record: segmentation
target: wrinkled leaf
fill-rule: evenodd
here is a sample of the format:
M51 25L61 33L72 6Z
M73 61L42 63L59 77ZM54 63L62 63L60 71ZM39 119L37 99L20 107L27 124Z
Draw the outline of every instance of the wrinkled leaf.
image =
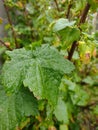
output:
M30 68L26 76L26 80L25 78L24 83L25 86L29 86L29 88L34 94L38 99L43 99L41 98L48 99L49 102L53 104L55 104L57 100L58 96L58 87L60 83L61 76L56 72L53 72L53 70L47 70L43 69L39 66L35 65L36 66L32 67L32 69Z
M21 122L22 122L22 119L28 117L32 115L36 115L38 114L37 103L36 99L33 96L27 89L23 89L21 90L15 94L14 94L7 96L3 90L0 90L0 130L13 130L17 127L19 127Z
M17 91L22 84L30 89L38 99L48 99L49 102L53 104L55 104L57 100L58 94L58 88L60 84L63 73L64 74L70 73L74 68L74 66L71 62L66 59L63 58L55 48L47 46L42 46L33 51L22 49L18 49L11 52L9 51L6 53L10 56L11 60L6 62L3 68L2 72L2 76L3 84L5 87L7 91Z

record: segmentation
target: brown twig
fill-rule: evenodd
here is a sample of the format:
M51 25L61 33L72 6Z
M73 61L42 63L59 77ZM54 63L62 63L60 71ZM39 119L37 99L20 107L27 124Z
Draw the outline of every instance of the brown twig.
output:
M74 41L71 48L69 53L68 54L68 59L71 60L75 49L77 46L77 41Z
M57 0L54 0L55 3L58 11L60 11L59 6Z
M69 18L70 12L71 6L72 8L72 3L69 3L67 12L66 17L68 20Z
M0 43L4 46L9 50L12 51L12 50L9 46L4 43L6 42L3 42L0 38Z
M84 23L86 19L88 12L90 8L90 4L88 3L87 3L83 11L79 22L79 27L80 25L80 24ZM77 46L77 41L74 41L70 50L68 57L69 60L71 60L75 50Z
M12 22L9 14L9 10L5 3L6 3L5 0L2 0L4 4L5 10L7 15L8 21L11 27L13 38L14 36L14 40L15 42L16 48L19 48L19 46L17 42L17 39L16 34L13 27L13 23Z
M88 12L90 8L90 4L88 3L87 3L82 13L79 24L80 26L80 24L85 22Z

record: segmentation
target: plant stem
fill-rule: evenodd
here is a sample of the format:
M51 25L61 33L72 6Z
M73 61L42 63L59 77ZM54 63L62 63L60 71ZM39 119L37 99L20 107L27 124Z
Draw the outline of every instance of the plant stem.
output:
M88 3L87 3L82 13L79 24L80 26L80 24L85 22L88 12L90 8L90 4Z
M68 59L71 60L76 47L77 47L77 41L74 41L70 50L70 51L68 55Z
M2 0L4 4L5 10L7 15L8 21L11 27L12 33L15 43L16 48L19 48L19 46L17 42L17 39L16 34L14 30L12 22L9 14L9 10L5 3L6 3L5 0Z
M72 8L72 3L69 3L67 12L66 17L68 20L69 18L70 12L71 6Z
M57 0L54 0L55 3L58 11L60 11Z
M88 12L90 8L90 4L88 3L87 3L82 13L80 20L79 25L85 22ZM75 50L77 46L77 41L74 41L71 47L68 57L69 60L71 60Z
M3 42L0 38L0 43L8 49L8 50L12 51L12 49L8 46L4 43L6 42Z

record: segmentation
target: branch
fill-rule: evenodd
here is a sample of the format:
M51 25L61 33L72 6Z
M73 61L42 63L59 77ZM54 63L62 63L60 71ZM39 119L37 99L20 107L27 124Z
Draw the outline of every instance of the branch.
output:
M79 25L85 22L88 12L90 8L90 4L88 3L87 3L82 13L80 20Z
M3 42L0 38L0 43L4 46L9 50L12 51L12 50L9 46L4 43L6 42Z
M71 60L75 49L77 46L77 41L74 41L71 48L70 52L68 54L68 59Z
M79 25L85 22L88 12L90 8L90 4L88 3L87 3L82 13L80 20ZM71 48L70 53L69 51L68 59L71 60L75 50L77 46L77 41L74 41Z
M17 42L16 34L14 30L12 22L9 14L9 10L5 3L6 3L5 0L2 0L4 4L5 10L7 15L8 21L11 27L13 38L14 36L14 40L15 42L16 48L19 48L19 46Z
M54 0L55 3L58 11L60 11L57 0Z
M70 10L72 6L72 3L69 3L67 12L66 16L67 20L69 18Z

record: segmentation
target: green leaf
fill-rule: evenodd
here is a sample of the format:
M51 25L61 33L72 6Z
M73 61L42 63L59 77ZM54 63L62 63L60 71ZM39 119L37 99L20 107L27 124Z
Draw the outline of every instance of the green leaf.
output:
M96 105L93 110L93 113L96 115L98 115L98 105Z
M68 126L64 124L62 125L60 125L60 130L68 130Z
M4 23L3 22L3 20L0 16L0 24Z
M54 47L50 47L46 45L44 46L43 46L40 48L36 49L36 51L34 51L34 53L35 57L36 57L38 58L40 62L42 67L45 68L52 69L59 72L59 73L63 74L67 74L71 73L74 69L75 68L72 62L71 62L63 57Z
M78 41L80 37L80 30L76 28L72 28L68 27L58 32L59 35L64 47L66 48L75 41Z
M20 91L15 94L14 94L7 96L4 91L5 90L0 90L0 130L13 130L17 127L18 128L23 119L29 117L29 116L34 115L34 116L38 114L37 103L36 99L33 96L27 89L21 89Z
M75 104L79 106L84 106L88 104L89 98L90 98L88 93L84 90L81 88L79 87L81 86L76 86L76 87L75 91L70 93L71 99L74 105Z
M7 92L8 90L11 91L16 91L22 84L23 79L25 78L26 68L29 66L30 62L29 63L30 59L29 60L30 56L32 59L32 53L28 51L27 51L24 49L18 49L20 50L15 50L12 52L11 53L10 51L6 53L11 57L12 60L11 61L7 61L3 68L2 72L2 76L1 76L3 81L4 87L5 85Z
M60 98L59 98L56 108L54 112L55 116L56 116L57 120L67 124L69 123L69 116L67 103L66 103Z
M5 52L6 48L4 47L0 47L0 55L1 55Z
M98 7L98 0L88 0L88 2L90 5L93 11L95 12L95 11Z
M2 73L2 78L3 84L5 87L8 92L9 90L9 92L18 90L21 86L23 83L24 85L24 86L28 87L38 99L48 99L49 102L53 104L55 104L57 100L58 94L58 88L60 84L63 74L65 74L69 73L74 69L74 65L69 61L68 60L63 58L63 56L59 54L59 53L55 48L51 47L45 45L45 46L40 47L33 51L22 49L18 49L11 52L9 50L7 53L11 58L11 60L6 62L3 68Z
M61 19L57 20L55 24L54 23L53 31L56 32L66 28L67 27L71 26L75 24L75 21L70 21L72 22L68 21L68 19L63 18L59 18Z
M84 88L80 88L82 87L76 84L70 80L63 78L63 80L62 80L66 87L66 85L67 85L69 92L69 94L74 105L83 106L87 105L88 102L90 97L89 98L89 94L84 90L82 89Z
M35 12L33 7L31 3L27 3L29 4L26 4L26 11L30 12L28 13L30 14L34 14L34 12Z
M94 79L93 81L92 77L88 76L81 81L92 86L94 83Z
M34 94L38 99L48 99L49 103L56 104L58 96L58 88L60 84L61 76L61 75L54 71L53 73L53 70L43 69L42 70L41 66L37 66L35 63L35 66L31 66L33 67L29 69L27 75L26 74L26 79L24 81L24 85L29 87L29 88Z

